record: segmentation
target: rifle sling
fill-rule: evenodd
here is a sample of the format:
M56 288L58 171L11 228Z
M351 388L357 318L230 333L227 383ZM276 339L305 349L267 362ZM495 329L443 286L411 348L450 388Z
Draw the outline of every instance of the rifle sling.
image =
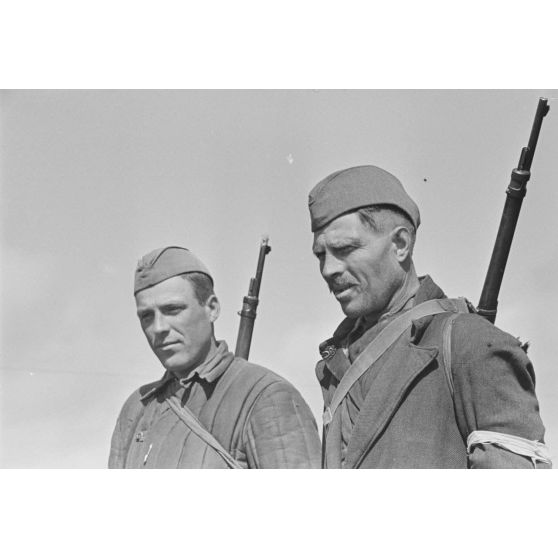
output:
M356 382L401 336L411 326L413 321L431 315L447 312L468 312L467 303L462 297L457 299L436 299L427 301L412 308L396 318L386 326L349 367L343 376L334 393L330 405L324 410L323 421L325 431L332 420L338 407Z
M219 442L201 423L188 407L177 404L171 397L167 397L166 400L170 407L189 429L217 452L223 459L231 469L242 469L242 467L223 447Z

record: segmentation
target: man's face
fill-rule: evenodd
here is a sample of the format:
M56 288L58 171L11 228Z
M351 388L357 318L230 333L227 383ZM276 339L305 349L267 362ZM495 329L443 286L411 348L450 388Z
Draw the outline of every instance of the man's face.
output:
M314 234L313 252L319 258L321 274L341 306L344 313L349 317L371 316L377 319L386 311L393 296L404 278L398 261L395 256L395 249L390 232L378 233L363 223L357 213L353 212L339 217Z
M153 351L167 370L179 372L188 372L203 362L210 348L213 336L212 325L219 313L219 303L215 296L211 296L205 304L201 305L195 295L192 284L185 278L176 276L138 292L135 297L138 317L145 335Z

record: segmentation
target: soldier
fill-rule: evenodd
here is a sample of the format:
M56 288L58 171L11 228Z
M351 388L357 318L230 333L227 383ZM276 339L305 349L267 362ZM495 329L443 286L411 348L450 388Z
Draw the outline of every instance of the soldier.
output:
M220 306L213 288L213 279L204 264L187 249L179 247L167 247L150 252L139 261L135 274L134 292L139 322L151 348L166 370L161 380L141 387L128 398L119 416L112 438L109 468L320 468L320 443L313 415L298 391L283 378L264 368L234 357L224 341L217 341L214 335L214 323L219 316Z
M473 307L463 299L449 300L429 276L417 277L412 256L420 217L418 208L395 176L375 166L360 166L333 173L316 185L309 196L314 255L318 258L321 274L346 316L331 338L320 345L322 359L315 368L324 396L324 468L506 468L551 467L548 451L543 442L544 428L539 413L533 368L519 341L476 314Z

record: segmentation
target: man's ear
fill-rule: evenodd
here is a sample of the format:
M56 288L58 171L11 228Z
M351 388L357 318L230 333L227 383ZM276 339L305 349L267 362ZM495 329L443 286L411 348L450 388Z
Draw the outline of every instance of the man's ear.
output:
M399 226L392 230L391 237L397 260L401 263L407 260L412 255L413 243L413 236L406 226Z
M220 304L218 299L214 293L206 300L205 306L206 312L210 322L213 323L216 321L220 314Z

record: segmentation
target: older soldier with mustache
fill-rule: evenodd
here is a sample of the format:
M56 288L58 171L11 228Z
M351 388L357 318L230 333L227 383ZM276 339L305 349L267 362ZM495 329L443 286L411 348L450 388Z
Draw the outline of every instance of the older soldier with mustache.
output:
M315 368L324 398L323 467L330 468L520 468L551 466L535 391L535 379L532 365L519 341L478 315L466 299L448 299L429 276L418 277L412 259L420 217L418 208L395 176L375 166L359 166L332 173L313 188L309 196L314 254L319 261L320 273L347 316L331 337L320 345L322 359Z

